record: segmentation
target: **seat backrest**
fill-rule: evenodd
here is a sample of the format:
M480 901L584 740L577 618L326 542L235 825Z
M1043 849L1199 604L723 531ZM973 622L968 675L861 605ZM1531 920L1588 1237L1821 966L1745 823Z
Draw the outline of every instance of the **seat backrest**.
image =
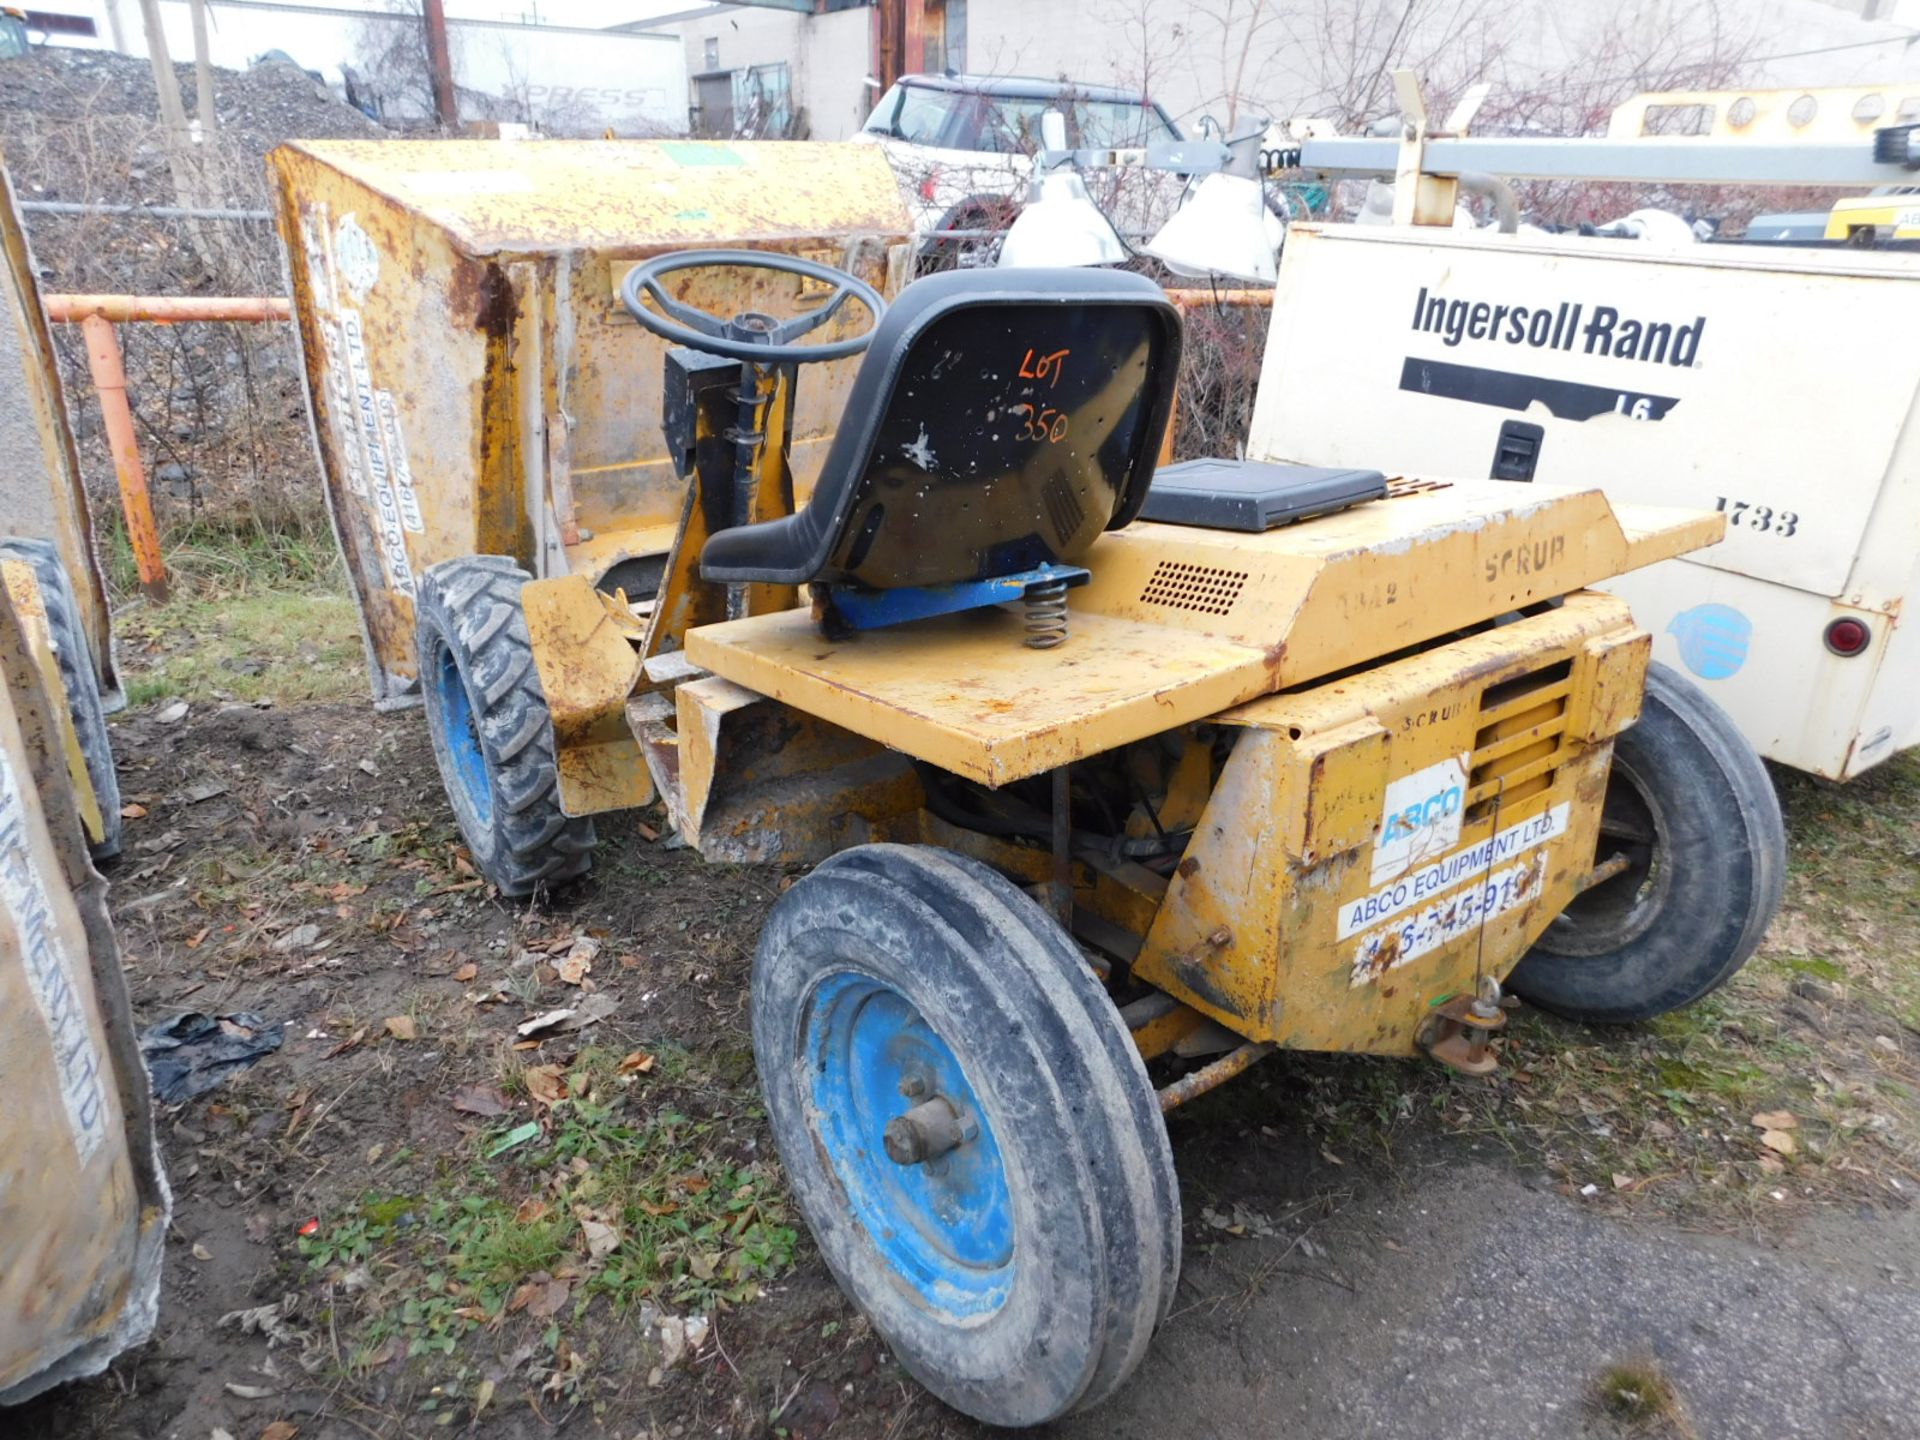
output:
M809 503L793 517L716 533L702 552L702 575L709 580L791 584L819 581L882 589L989 579L1081 557L1104 530L1129 523L1145 499L1172 406L1181 346L1179 314L1158 285L1136 274L1086 269L980 270L936 274L908 286L877 326Z

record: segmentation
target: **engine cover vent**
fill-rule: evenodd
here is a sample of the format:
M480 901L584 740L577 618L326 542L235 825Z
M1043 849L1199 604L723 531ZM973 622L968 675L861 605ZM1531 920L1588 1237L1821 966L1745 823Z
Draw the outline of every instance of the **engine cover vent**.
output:
M1230 613L1249 577L1247 572L1183 562L1163 560L1157 564L1140 596L1140 602L1222 616Z

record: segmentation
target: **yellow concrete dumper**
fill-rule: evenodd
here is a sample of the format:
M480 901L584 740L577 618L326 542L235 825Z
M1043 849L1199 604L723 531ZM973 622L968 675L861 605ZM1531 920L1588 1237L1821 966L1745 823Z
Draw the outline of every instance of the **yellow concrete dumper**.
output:
M1214 460L1154 472L1181 349L1179 316L1149 280L1105 271L967 271L921 279L887 303L855 273L786 252L663 252L620 271L617 303L665 348L645 392L681 483L674 536L644 594L589 572L531 581L524 549L420 566L412 642L442 775L476 862L506 891L581 867L587 812L650 778L679 834L708 858L813 866L771 910L754 965L751 1021L770 1122L799 1204L831 1269L904 1363L944 1401L994 1424L1035 1424L1111 1395L1138 1362L1175 1292L1181 1217L1163 1115L1279 1047L1431 1057L1477 1075L1496 1065L1508 990L1577 1017L1636 1020L1698 999L1743 963L1778 905L1784 857L1778 806L1754 753L1695 690L1647 664L1648 637L1596 582L1716 540L1720 516L1610 505L1604 494ZM802 487L788 416L808 415L816 374L862 350ZM698 207L707 171L689 166L673 196Z
M0 586L0 1091L0 1255L0 1412L64 1381L98 1373L120 1352L147 1339L155 1324L170 1200L155 1148L149 1092L101 878L91 865L75 787L87 772L66 762L71 727L50 672L44 619L17 615L10 586Z
M122 702L113 663L109 608L52 337L39 294L34 265L9 178L0 155L0 583L34 642L72 772L72 788L95 859L105 860L119 853L122 823L116 772L104 715Z

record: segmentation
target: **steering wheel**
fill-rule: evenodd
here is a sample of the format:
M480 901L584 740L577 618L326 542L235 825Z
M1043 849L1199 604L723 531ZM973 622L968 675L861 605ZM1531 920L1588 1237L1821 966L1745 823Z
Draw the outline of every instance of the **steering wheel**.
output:
M778 252L714 249L675 252L646 261L629 270L622 284L621 299L641 327L672 342L710 354L757 364L819 362L847 357L865 351L887 306L877 290L856 276L827 265ZM670 296L660 282L666 275L688 269L711 267L747 268L794 274L834 287L832 294L821 306L784 320L758 312L745 312L726 320ZM869 311L870 322L864 331L848 338L817 345L794 344L795 340L831 320L851 296ZM641 303L643 294L658 304L660 313Z

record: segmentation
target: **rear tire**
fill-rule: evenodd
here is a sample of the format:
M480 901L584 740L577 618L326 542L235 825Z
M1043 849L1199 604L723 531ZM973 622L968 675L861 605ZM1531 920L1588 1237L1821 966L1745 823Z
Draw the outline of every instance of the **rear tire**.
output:
M67 704L101 816L103 831L97 842L89 833L90 852L95 860L108 860L121 853L123 822L117 773L94 661L84 630L77 598L54 543L42 539L11 537L0 540L0 557L25 563L33 570L41 596L56 663Z
M1643 1021L1695 1002L1731 978L1758 945L1780 904L1785 876L1785 834L1778 801L1762 761L1723 710L1690 682L1663 664L1650 666L1641 718L1616 739L1596 861L1625 853L1628 869L1577 897L1551 925L1510 977L1511 988L1531 1003L1573 1019L1612 1023Z
M590 819L570 817L561 809L553 732L521 605L520 590L531 577L505 557L478 556L443 562L426 572L416 600L416 633L422 692L435 755L455 817L479 873L507 897L522 897L582 876L590 869L596 832Z
M1028 896L997 874L935 848L869 845L835 854L774 905L755 957L752 1014L755 1050L772 1129L800 1208L833 1275L909 1371L946 1404L992 1425L1032 1426L1105 1400L1137 1366L1178 1281L1178 1188L1155 1094L1122 1020L1072 943ZM880 1143L890 1121L939 1096L975 1130L931 1167L893 1161Z

